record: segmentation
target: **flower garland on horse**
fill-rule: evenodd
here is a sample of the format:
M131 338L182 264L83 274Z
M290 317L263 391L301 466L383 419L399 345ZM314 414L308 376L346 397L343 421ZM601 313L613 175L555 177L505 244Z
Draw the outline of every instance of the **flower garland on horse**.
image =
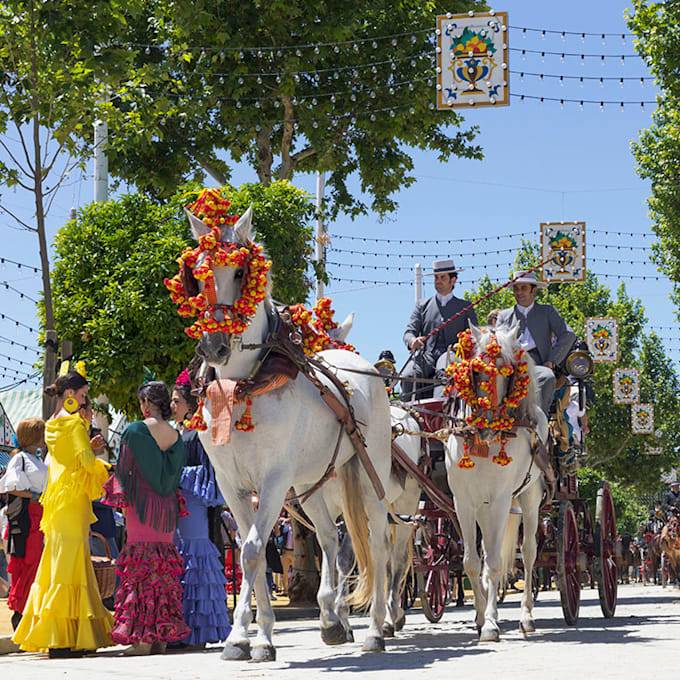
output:
M198 317L185 331L190 338L198 339L205 333L222 332L231 336L241 336L248 327L260 303L265 299L267 292L267 275L273 263L265 257L262 246L250 241L244 245L222 241L222 228L237 223L239 216L228 213L231 203L215 189L204 189L194 202L186 207L187 213L199 219L210 228L209 232L199 237L197 247L185 249L177 261L180 268L176 276L163 280L172 300L178 307L178 314L183 317ZM304 353L309 357L327 349L344 349L355 352L354 346L332 339L330 332L337 328L330 298L320 298L311 311L301 304L292 305L288 309L292 323L295 327ZM240 297L231 305L222 305L217 302L214 269L225 266L244 269ZM256 428L251 416L252 400L250 396L245 399L246 407L242 417L233 424L237 430L248 432ZM188 429L204 431L207 427L203 415L204 400L200 399L194 415L183 425ZM192 277L197 282L203 282L203 290L192 294L189 282ZM282 386L284 382L279 381L271 384L270 389ZM222 312L222 319L215 318L218 311Z
M493 457L493 462L502 466L508 465L512 460L506 453L507 434L514 428L516 419L513 413L528 395L530 380L527 355L524 349L518 349L514 357L516 364L504 363L498 367L498 359L501 353L501 347L494 334L491 334L486 346L479 354L475 355L475 342L469 329L459 334L456 349L456 360L446 368L446 374L451 378L451 382L445 389L445 396L457 395L470 407L471 413L465 418L468 425L479 430L491 430L498 433L496 438L500 446L499 453ZM511 388L499 404L497 385L497 379L499 375L506 378L514 377ZM470 444L466 439L464 456L459 462L459 468L474 468L474 463L470 457ZM482 395L478 395L474 388L476 375L483 377L477 386Z

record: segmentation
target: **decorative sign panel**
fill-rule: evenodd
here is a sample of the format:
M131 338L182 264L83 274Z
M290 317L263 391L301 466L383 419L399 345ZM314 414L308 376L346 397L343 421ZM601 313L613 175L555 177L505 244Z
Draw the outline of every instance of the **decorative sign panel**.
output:
M437 54L437 109L442 110L483 106L509 105L509 77L508 12L490 12L475 13L471 11L467 14L456 15L450 14L437 16L436 22Z
M557 282L579 282L585 280L586 261L585 236L585 222L554 222L552 223L541 223L540 227L541 237L541 261L546 263L542 266L543 279L546 283Z
M640 378L638 369L630 368L620 368L615 370L613 378L613 401L617 404L636 404L639 402Z
M618 325L615 318L587 318L585 324L585 332L588 348L595 362L616 362L618 359Z
M652 434L654 431L654 409L653 404L635 404L631 406L631 428L633 433L638 434Z

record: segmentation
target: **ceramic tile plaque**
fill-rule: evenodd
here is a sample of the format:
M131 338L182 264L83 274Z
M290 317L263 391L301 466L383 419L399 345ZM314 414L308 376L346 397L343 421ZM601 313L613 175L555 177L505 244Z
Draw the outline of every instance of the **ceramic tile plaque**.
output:
M617 404L636 404L639 402L640 378L638 369L630 368L620 368L615 370L613 377L613 401Z
M585 334L588 348L595 362L616 362L618 359L618 325L615 318L587 318L585 324Z
M541 245L541 256L543 280L547 283L564 282L580 282L585 280L586 264L586 227L584 222L553 222L540 224Z
M436 22L437 92L437 109L474 108L481 106L501 106L509 104L509 29L507 12L476 12L456 15L450 14L437 16Z
M633 433L638 434L652 434L654 431L654 411L653 404L633 404L631 407L631 428Z

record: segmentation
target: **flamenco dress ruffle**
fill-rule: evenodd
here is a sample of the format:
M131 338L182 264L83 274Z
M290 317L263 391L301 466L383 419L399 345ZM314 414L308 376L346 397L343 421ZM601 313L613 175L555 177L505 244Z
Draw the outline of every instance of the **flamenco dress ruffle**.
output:
M41 498L43 509L41 528L45 537L44 551L20 623L12 638L22 650L32 652L58 648L93 650L111 645L112 616L103 606L92 564L88 541L90 524L96 519L91 508L91 501L100 497L108 474L108 466L93 456L84 422L77 414L48 421L46 425L46 439L50 455L47 489Z
M204 465L184 467L180 484L190 515L180 518L176 539L179 550L184 560L184 572L182 576L184 619L192 631L183 642L189 645L201 645L225 640L231 630L226 603L226 580L219 557L219 551L209 537L207 508L224 503L209 470Z
M141 643L170 642L180 642L191 633L184 620L182 605L182 587L180 579L184 571L183 560L172 540L174 531L161 531L141 522L133 506L127 504L117 479L112 476L106 484L105 504L126 508L127 542L117 559L116 566L120 581L115 594L113 639L117 644L134 645Z

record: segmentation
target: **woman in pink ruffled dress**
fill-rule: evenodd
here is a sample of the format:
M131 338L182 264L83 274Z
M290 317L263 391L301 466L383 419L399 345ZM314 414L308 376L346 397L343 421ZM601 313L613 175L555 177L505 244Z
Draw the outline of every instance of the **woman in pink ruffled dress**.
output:
M131 645L123 653L127 655L145 655L164 652L166 644L186 639L191 631L184 621L181 579L184 569L183 561L173 542L174 534L181 511L181 496L178 491L181 476L186 460L184 444L177 431L166 422L170 416L170 396L165 383L154 381L141 386L138 394L144 419L129 425L123 434L115 475L107 481L105 503L126 509L127 541L116 563L120 581L115 597L114 627L111 634L115 643Z

